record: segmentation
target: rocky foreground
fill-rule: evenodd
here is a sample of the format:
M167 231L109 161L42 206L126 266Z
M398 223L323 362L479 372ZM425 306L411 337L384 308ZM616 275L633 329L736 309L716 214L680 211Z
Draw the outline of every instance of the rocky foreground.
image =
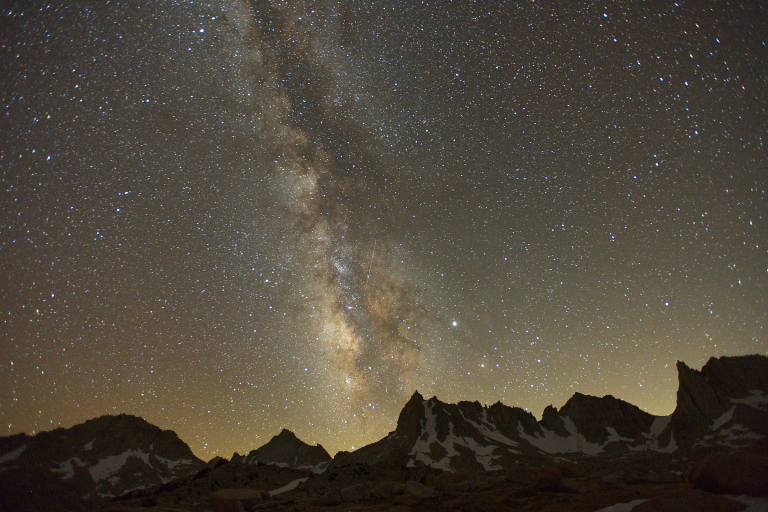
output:
M475 402L447 403L415 393L400 413L396 430L381 440L350 453L340 452L333 460L321 446L306 445L287 430L245 456L236 454L229 460L218 457L204 464L170 431L162 431L138 418L123 415L99 418L66 430L0 439L0 510L211 510L233 512L243 510L461 510L474 511L531 510L594 511L619 503L632 503L620 510L652 511L673 510L768 510L768 359L764 356L714 357L698 372L678 362L679 385L677 407L672 416L656 417L611 396L600 398L576 394L560 409L548 408L540 421L524 410L498 403L486 408Z

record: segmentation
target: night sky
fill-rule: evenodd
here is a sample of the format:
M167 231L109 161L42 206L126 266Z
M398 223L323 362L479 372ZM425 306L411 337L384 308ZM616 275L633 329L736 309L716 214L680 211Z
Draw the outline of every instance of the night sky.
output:
M622 398L653 414L670 414L675 405L677 359L697 369L711 356L768 352L768 5L755 1L502 2L469 1L114 1L20 2L0 13L0 179L0 418L3 435L67 427L99 415L127 412L177 432L201 458L247 452L286 428L333 453L377 441L394 428L398 413L415 389L444 401L473 400L524 407L538 416L548 403L560 408L574 392Z

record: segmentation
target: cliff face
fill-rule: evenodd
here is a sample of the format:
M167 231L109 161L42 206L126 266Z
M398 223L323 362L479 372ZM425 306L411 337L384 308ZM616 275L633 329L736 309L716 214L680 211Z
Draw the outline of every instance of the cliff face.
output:
M730 406L730 402L724 391L718 387L702 372L690 368L684 363L678 360L677 365L679 385L677 396L677 406L672 416L673 427L681 441L685 442L693 438L695 434L706 429L711 421L726 412Z
M677 363L679 386L677 394L677 406L672 416L672 427L681 446L689 446L717 441L719 430L730 427L732 431L719 436L729 438L724 440L732 445L737 442L739 437L746 438L768 434L768 361L768 357L757 355L711 358L700 371L692 369L682 362Z

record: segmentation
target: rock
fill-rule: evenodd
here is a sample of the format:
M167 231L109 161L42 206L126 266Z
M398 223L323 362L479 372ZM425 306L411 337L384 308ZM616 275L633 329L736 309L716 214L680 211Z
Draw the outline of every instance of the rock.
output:
M531 484L535 483L536 477L536 472L532 470L527 468L518 467L514 467L507 470L506 475L507 481L518 484Z
M626 480L618 473L611 473L601 479L601 482L610 486L618 488L623 488L627 486Z
M701 459L692 469L689 475L690 482L696 488L715 493L758 496L768 496L768 457L756 453L740 454L725 454L715 453Z
M569 478L563 478L560 483L558 489L559 491L571 493L579 493L584 492L583 486L576 480Z
M407 481L404 487L404 491L417 497L424 499L434 498L440 495L435 489L415 481Z
M374 493L376 496L382 499L388 499L394 495L398 495L403 494L404 490L404 485L399 482L394 482L390 480L383 480L377 487Z
M245 512L251 512L255 506L262 502L262 495L260 491L249 489L223 489L210 494L209 499L209 507L215 512L237 512L242 509Z
M333 506L341 504L342 502L341 496L336 491L335 493L331 493L321 496L317 499L317 503L322 506Z
M353 502L369 500L370 498L370 491L368 483L361 483L356 485L355 485L342 489L341 493L341 497L343 501L348 502Z
M651 499L632 508L632 512L675 512L688 511L711 512L738 512L745 509L746 505L717 495L693 489L683 489L678 491Z
M216 456L210 460L206 463L206 466L212 469L216 469L230 462L226 459L219 456Z
M550 466L544 466L539 469L536 480L536 487L545 491L553 491L557 490L562 478L562 474L558 468Z
M768 358L761 355L749 355L747 356L710 358L701 371L694 370L681 362L677 363L679 386L677 394L677 406L672 416L672 423L678 444L685 445L691 444L710 427L712 421L730 410L734 405L733 399L742 399L750 395L752 390L768 391ZM763 411L752 410L764 415Z
M458 472L454 473L448 472L443 472L438 476L434 485L443 492L448 492L455 491L462 482L466 481L470 477L466 473Z
M682 476L668 469L663 469L657 472L653 471L649 473L647 477L647 481L651 483L661 484L665 484L682 483L684 480Z
M143 498L141 501L141 506L144 507L153 507L157 506L158 502L157 496L151 495L153 496L148 496Z

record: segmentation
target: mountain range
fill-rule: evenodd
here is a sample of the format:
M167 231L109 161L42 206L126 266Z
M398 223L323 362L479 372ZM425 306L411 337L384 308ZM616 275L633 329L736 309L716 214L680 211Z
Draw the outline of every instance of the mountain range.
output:
M333 459L323 447L307 445L287 429L247 455L234 454L230 460L217 457L207 463L197 458L177 435L131 415L103 416L66 429L0 438L0 510L80 510L140 506L172 506L173 510L226 509L341 507L348 502L430 508L473 493L478 499L466 501L470 511L491 481L507 490L535 495L500 498L498 493L486 496L491 511L514 509L513 504L547 495L593 496L587 510L616 489L627 489L635 485L690 486L699 462L717 455L740 457L739 468L727 472L752 494L762 494L760 483L749 486L755 475L768 477L768 454L762 456L768 433L768 358L761 355L711 358L699 372L678 361L677 409L669 416L655 416L612 396L597 397L576 393L559 409L547 406L540 421L523 409L498 403L486 407L477 402L444 403L435 397L427 399L416 391L400 412L395 430L380 440L352 452L339 452ZM738 476L746 466L753 475ZM219 497L225 487L233 492Z

